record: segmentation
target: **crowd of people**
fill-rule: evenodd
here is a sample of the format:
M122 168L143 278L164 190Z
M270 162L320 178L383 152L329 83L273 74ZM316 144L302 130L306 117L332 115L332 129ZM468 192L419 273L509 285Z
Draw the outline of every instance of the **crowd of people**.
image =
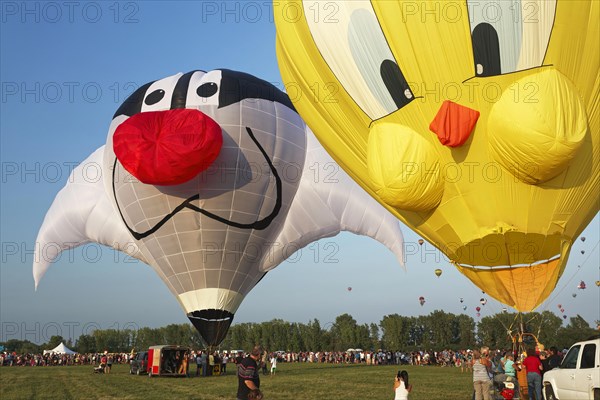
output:
M56 353L34 354L30 353L24 354L19 354L12 352L0 352L0 366L61 366L84 365L94 365L99 364L102 357L105 356L108 362L118 364L128 364L130 360L131 354L127 353L104 353L68 354Z
M275 375L278 362L295 363L316 363L382 365L399 365L457 367L463 372L473 373L473 384L476 400L488 400L494 384L500 386L505 382L513 382L514 400L518 399L519 390L517 372L523 369L527 372L528 392L531 400L541 400L542 380L543 373L557 367L561 361L563 352L554 347L547 349L529 349L526 354L516 354L511 350L501 350L491 351L487 346L479 349L405 352L401 351L364 351L359 349L354 351L282 352L270 352L256 346L250 353L246 354L240 351L209 352L205 350L192 351L186 354L185 368L196 364L195 376L226 375L228 363L235 363L239 380L255 382L259 372L267 375L270 365L270 374ZM56 353L34 354L21 354L5 351L0 354L0 366L44 366L101 365L104 373L110 373L111 364L128 364L135 353L114 353L62 354ZM406 398L410 391L407 375L400 376L400 370L393 386L398 398ZM251 384L246 385L248 394L240 382L240 395L246 396L259 386Z

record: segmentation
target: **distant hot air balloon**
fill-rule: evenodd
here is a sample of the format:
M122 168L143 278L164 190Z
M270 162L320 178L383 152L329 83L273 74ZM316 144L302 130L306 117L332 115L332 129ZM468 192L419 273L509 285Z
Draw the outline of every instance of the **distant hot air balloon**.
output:
M328 151L372 196L428 242L444 252L454 265L468 278L494 298L520 311L530 311L550 296L565 267L573 240L598 213L598 189L600 181L600 120L597 109L600 87L597 83L599 37L596 20L588 16L600 14L600 1L579 1L576 8L564 0L522 2L518 4L541 4L534 23L513 23L514 1L485 1L498 9L494 21L480 16L473 18L472 1L454 2L457 18L406 18L406 1L335 1L336 23L322 23L322 18L312 18L322 2L314 0L274 1L278 63L284 84L298 90L293 103ZM537 87L536 102L515 96L514 87ZM432 87L459 83L458 94L429 95ZM499 88L493 101L489 101L485 81ZM475 83L465 96L465 82ZM295 18L288 17L290 8L296 9ZM481 206L493 199L494 207ZM323 88L316 96L314 87Z
M423 239L419 239L418 242L419 245L423 245L424 241Z
M583 280L578 284L577 289L584 290L582 289L586 289L586 285L584 281Z
M557 306L560 310L562 308L562 304L558 304Z
M585 242L586 238L587 237L583 237L583 236L579 239L583 242Z
M597 287L598 285L600 288L600 280L598 280L595 282Z
M581 254L584 255L585 254L585 250L581 250Z
M572 295L573 298L576 298L577 296L576 292L575 294L574 292Z
M478 311L476 314L477 317L480 317L481 315Z
M462 307L464 311L465 310L467 309L467 306L464 306Z
M508 310L506 307L503 307L502 310L505 314Z
M565 319L566 321L567 317L566 315L565 315L563 315L563 319Z
M435 270L435 275L438 277L440 277L442 273L442 270L438 268L438 269Z
M424 297L422 296L420 297L419 298L419 302L422 307L425 303L426 302Z
M349 292L352 291L352 287L348 287L347 289Z
M476 308L477 313L478 312L482 309L478 306Z
M564 313L565 309L563 308L561 308L560 311L562 313Z
M483 305L487 304L487 299L483 298L481 298L480 301L481 304Z
M298 250L318 239L334 236L343 230L374 237L390 248L402 260L402 238L396 219L383 209L342 171L337 171L335 184L314 177L313 165L328 165L334 162L296 112L287 95L268 82L245 73L227 70L178 74L140 86L117 110L110 125L107 143L76 168L47 213L37 238L38 246L46 252L35 258L33 270L36 287L51 263L61 251L91 242L101 243L125 252L150 265L175 297L209 346L218 345L224 338L236 312L245 297L265 274ZM102 179L92 181L85 176L86 163L102 168Z
M460 301L461 304L462 302L463 304L464 300L461 296Z

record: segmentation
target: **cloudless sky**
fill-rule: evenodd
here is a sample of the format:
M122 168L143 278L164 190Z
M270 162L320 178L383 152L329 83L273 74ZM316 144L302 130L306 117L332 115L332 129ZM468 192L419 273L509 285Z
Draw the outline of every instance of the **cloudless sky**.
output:
M282 87L275 54L275 32L270 1L222 2L34 2L1 2L0 46L1 107L0 124L2 175L0 197L2 259L0 270L0 341L19 338L43 343L56 333L71 339L94 328L156 327L188 321L183 310L151 268L103 246L89 245L71 251L50 268L36 293L32 275L33 248L39 227L56 194L65 185L70 169L104 143L113 113L136 86L180 72L226 68L248 72ZM409 249L418 248L417 254L408 254L404 271L391 253L382 245L368 238L344 234L312 244L269 273L250 293L237 311L234 322L262 322L276 318L305 323L316 317L325 327L339 315L348 312L360 323L379 322L385 314L424 315L436 309L457 314L463 312L459 298L464 297L467 313L476 319L474 310L483 294L430 245L417 246L418 235L402 227ZM600 222L597 215L584 232L587 241L576 240L568 265L553 295L538 310L550 310L562 316L556 304L562 304L568 317L579 313L591 324L600 318L600 289L593 283L600 279L599 232ZM491 298L481 312L483 317L501 311L502 305ZM575 288L582 279L587 283L586 291ZM440 279L433 274L436 268L444 270ZM419 295L427 298L423 308L418 303Z

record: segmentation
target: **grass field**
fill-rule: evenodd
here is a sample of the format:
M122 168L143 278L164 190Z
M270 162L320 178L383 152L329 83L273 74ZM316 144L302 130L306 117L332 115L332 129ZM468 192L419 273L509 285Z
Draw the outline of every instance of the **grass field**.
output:
M198 378L167 378L130 375L128 365L115 365L109 375L93 374L91 366L56 367L0 367L0 399L202 399L235 399L237 384L234 367L231 363L229 376ZM261 388L265 395L265 400L346 400L350 399L393 400L393 379L398 369L396 366L382 366L279 363L276 376L261 376ZM423 367L406 366L413 389L410 400L470 400L472 392L472 373L460 373L459 368ZM190 372L196 372L194 364Z

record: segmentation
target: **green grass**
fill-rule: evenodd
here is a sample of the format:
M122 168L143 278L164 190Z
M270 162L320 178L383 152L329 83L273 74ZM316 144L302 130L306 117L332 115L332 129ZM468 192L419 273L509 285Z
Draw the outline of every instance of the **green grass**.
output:
M237 384L234 365L230 364L228 376L200 378L175 378L138 376L130 375L128 365L115 365L110 375L93 374L91 366L51 367L0 367L0 400L17 399L190 399L235 399ZM265 400L346 400L350 399L393 400L393 378L398 370L398 366L382 366L279 363L275 377L261 375L261 388L265 395ZM459 368L423 367L402 366L408 371L413 389L410 400L463 400L472 398L472 373L460 373ZM190 371L195 373L195 364Z

